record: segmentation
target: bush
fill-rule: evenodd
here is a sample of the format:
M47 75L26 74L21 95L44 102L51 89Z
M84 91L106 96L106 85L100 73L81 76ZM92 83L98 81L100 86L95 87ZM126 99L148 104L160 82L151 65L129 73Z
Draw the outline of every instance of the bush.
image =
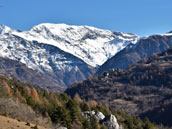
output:
M6 110L3 115L6 117L8 117L8 112Z
M38 129L37 125L33 126L35 127L30 127L33 129Z
M30 123L28 122L25 124L28 126L30 126Z

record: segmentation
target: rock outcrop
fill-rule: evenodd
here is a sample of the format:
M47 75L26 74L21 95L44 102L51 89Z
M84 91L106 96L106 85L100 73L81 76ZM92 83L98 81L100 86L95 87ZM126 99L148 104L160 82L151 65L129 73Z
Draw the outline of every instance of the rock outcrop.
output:
M83 112L82 115L90 120L91 120L91 117L94 116L95 116L100 125L104 125L108 128L106 129L122 129L122 126L119 125L115 116L116 115L109 114L111 115L106 116L101 112L89 111L85 111L87 112Z
M95 115L96 119L99 121L103 120L105 117L103 113L101 112L97 112Z
M112 115L110 115L106 117L105 116L105 120L104 118L102 124L104 125L109 129L121 129L119 125L115 116L111 114Z

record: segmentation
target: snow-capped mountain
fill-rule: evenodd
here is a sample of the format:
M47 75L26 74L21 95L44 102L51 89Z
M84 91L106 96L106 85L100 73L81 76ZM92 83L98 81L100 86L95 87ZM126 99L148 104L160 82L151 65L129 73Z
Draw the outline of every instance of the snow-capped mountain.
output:
M45 24L41 24L34 27L28 31L23 31L23 32L11 29L9 27L2 25L0 27L0 56L11 59L16 60L25 64L30 68L39 72L44 73L58 80L58 84L62 86L68 86L74 82L81 81L87 78L91 75L95 73L96 66L100 66L102 64L108 59L124 48L129 44L135 44L139 38L136 35L119 32L115 32L107 30L98 29L93 27L83 26L71 26L63 24L51 24L47 23Z
M94 67L101 65L108 59L115 55L115 54L126 46L130 43L136 43L138 38L139 37L133 34L128 34L120 32L115 32L107 30L98 29L93 27L83 26L71 26L64 24L54 24L44 23L46 24L41 24L33 27L31 30L22 32L14 31L12 34L23 38L29 41L37 41L37 42L49 44L55 46L64 51L70 53L75 56L81 59L88 64Z
M3 57L11 59L16 60L27 65L28 67L41 73L45 73L53 78L55 78L58 80L58 84L62 86L67 86L75 82L81 81L85 79L89 76L95 73L92 67L88 65L80 59L70 54L63 51L58 48L51 45L36 42L36 41L31 42L23 39L19 37L12 35L1 35L0 38L0 56Z

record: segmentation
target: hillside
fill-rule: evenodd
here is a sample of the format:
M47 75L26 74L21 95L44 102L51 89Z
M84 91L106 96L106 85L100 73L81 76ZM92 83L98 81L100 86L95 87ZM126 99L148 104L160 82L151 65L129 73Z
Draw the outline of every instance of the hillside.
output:
M152 122L161 123L166 126L170 126L171 128L172 124L170 117L172 114L172 109L171 111L172 105L172 103L168 101L166 101L166 102L162 104L162 105L151 110L147 112L141 114L140 117L145 118L145 117L149 117Z
M131 114L138 115L154 109L162 105L172 103L172 96L171 98L172 90L172 53L172 49L168 49L168 50L162 53L154 55L147 59L146 58L134 64L129 66L126 70L115 69L110 71L105 72L99 76L95 76L91 77L87 80L81 83L76 83L66 90L67 94L73 97L76 93L79 94L82 99L91 100L95 100L98 102L106 104L110 106L112 110L123 109ZM147 115L151 118L154 115ZM171 121L167 123L171 126ZM162 123L166 121L161 120Z
M167 34L158 35L154 35L146 37L142 37L136 44L131 44L129 45L124 49L119 52L114 56L110 59L105 62L97 71L97 75L98 74L104 73L103 72L108 70L117 68L124 69L128 67L128 65L129 65L141 60L141 59L150 57L151 56L154 54L162 52L166 50L171 47L172 47L172 35L171 33L167 33Z
M94 101L85 101L81 99L76 95L73 100L65 94L61 94L53 92L46 90L36 89L30 85L18 82L15 78L11 79L4 76L0 76L0 115L2 115L14 119L4 119L4 117L0 117L0 125L2 125L6 128L10 126L18 126L22 127L24 124L29 126L36 125L47 128L52 129L66 129L65 126L69 129L108 129L112 129L112 127L116 129L121 129L122 126L125 129L135 129L139 128L156 129L157 127L156 125L151 123L148 119L142 120L133 116L128 116L125 112L121 111L114 112L104 105L98 103ZM6 125L6 120L10 124Z
M2 116L0 116L0 129L30 129L35 127L37 126L33 124L27 125L27 123L25 122L18 121L14 119L9 118ZM49 128L45 128L43 127L38 126L37 125L38 129L47 129Z

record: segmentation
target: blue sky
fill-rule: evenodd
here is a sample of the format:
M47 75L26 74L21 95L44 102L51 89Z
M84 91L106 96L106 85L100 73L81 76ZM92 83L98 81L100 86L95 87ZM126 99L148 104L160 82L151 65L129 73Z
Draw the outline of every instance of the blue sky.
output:
M156 33L164 33L172 30L172 0L0 0L0 3L3 7L0 8L0 24L4 24L12 28L23 30L28 30L33 26L42 23L65 23L71 25L87 25L96 27L104 29L108 29L116 31L135 33L142 36L144 35L148 35Z

